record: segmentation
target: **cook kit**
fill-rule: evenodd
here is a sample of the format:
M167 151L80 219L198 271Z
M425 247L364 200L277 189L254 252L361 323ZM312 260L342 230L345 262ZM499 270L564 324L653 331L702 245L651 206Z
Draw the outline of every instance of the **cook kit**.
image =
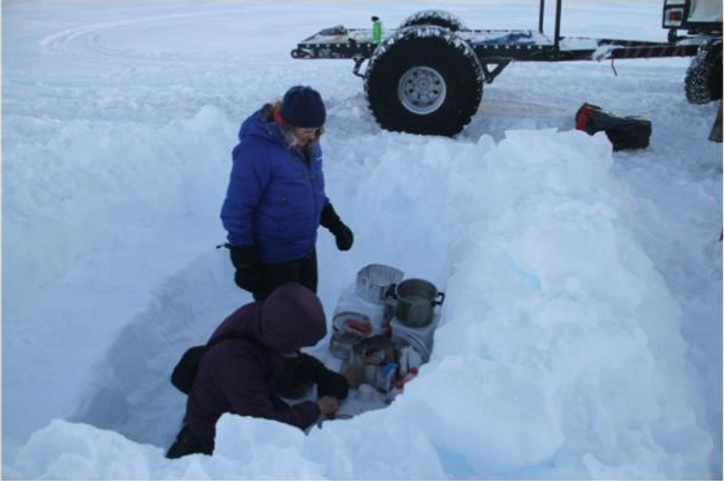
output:
M333 316L332 325L333 332L330 342L330 352L336 357L342 359L341 371L348 379L353 388L366 383L386 395L416 375L420 366L429 360L433 346L434 332L440 320L439 309L446 297L431 282L416 278L404 279L404 273L393 267L380 264L370 264L359 271L355 283L342 292Z

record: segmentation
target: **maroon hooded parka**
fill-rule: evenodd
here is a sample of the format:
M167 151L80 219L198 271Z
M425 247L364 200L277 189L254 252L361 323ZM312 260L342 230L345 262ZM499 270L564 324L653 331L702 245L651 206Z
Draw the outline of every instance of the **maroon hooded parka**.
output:
M214 443L216 422L223 413L228 412L244 416L260 417L279 421L304 429L314 423L321 414L317 402L305 401L288 409L276 410L271 400L273 387L281 374L283 365L282 352L313 346L326 335L326 323L322 305L314 293L300 284L291 283L279 287L265 300L244 305L225 319L212 335L211 340L232 330L252 334L260 343L254 343L244 339L227 340L213 346L204 354L191 391L188 396L185 422L191 433L205 443Z

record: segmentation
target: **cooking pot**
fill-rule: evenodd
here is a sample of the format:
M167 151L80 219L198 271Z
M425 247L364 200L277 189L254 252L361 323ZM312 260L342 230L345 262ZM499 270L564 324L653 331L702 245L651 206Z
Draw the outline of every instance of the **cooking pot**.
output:
M388 336L375 336L366 339L352 347L351 357L342 363L341 372L348 380L351 387L358 387L362 384L367 384L383 392L388 392L397 369L398 364L394 362L396 357L394 345Z
M336 357L342 359L349 359L351 355L352 347L359 343L366 338L371 336L372 328L371 322L368 316L358 312L348 311L343 311L336 314L332 322L333 334L330 340L330 352Z
M395 317L405 325L412 327L423 327L429 325L433 318L435 306L440 305L444 302L445 296L444 292L438 292L434 284L422 279L411 278L390 286L387 291L386 296L387 301L386 316L388 320Z

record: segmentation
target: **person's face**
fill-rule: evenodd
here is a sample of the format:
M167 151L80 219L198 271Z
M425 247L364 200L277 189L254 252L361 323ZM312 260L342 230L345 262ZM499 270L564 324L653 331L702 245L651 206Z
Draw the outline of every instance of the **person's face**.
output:
M315 141L318 137L320 129L318 128L294 128L293 132L297 142L297 145L301 147L305 146Z

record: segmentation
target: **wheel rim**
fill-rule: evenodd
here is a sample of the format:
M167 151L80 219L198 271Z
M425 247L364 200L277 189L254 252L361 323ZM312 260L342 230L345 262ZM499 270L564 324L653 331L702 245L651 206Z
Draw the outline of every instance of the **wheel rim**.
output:
M419 66L408 70L401 78L398 85L398 97L404 107L409 111L419 115L427 115L437 110L442 104L446 97L446 84L444 79L439 72L429 67Z

